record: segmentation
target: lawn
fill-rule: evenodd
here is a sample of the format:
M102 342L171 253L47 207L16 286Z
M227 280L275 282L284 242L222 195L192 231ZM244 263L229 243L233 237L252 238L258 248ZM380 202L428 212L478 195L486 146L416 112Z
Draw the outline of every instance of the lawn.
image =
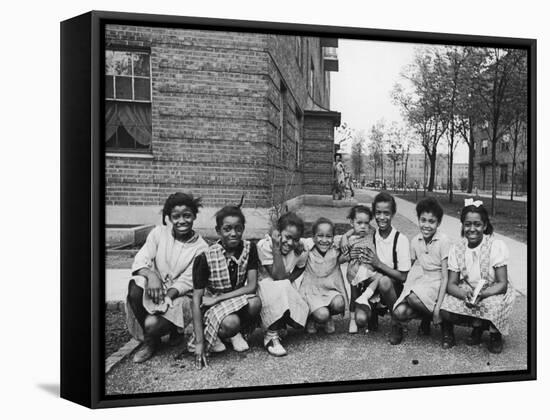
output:
M527 202L513 201L502 199L496 199L496 216L491 216L491 220L496 232L517 240L523 243L527 243L527 233L528 229L527 216ZM426 196L436 197L442 206L445 214L459 218L465 197L472 197L472 195L454 194L453 202L449 204L449 199L447 193L433 192L426 192ZM424 197L423 191L418 191L418 197L414 191L404 193L395 193L396 196L411 202L415 203ZM491 210L491 199L484 197L475 197L473 198L482 200L490 212Z

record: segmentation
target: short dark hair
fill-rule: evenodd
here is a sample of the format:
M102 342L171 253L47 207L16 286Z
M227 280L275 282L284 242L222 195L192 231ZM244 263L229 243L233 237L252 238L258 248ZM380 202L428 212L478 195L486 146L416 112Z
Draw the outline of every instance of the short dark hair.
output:
M342 158L343 157L341 153L338 152L334 154L334 158L338 157L338 156Z
M478 213L481 217L482 221L487 225L483 233L489 235L493 234L494 229L489 219L489 215L487 209L482 205L478 206L470 205L464 207L461 212L460 219L462 225L464 223L467 213ZM461 236L464 236L464 230L463 225L461 228Z
M428 197L421 200L417 203L416 208L417 217L420 218L422 213L431 213L437 218L438 222L441 222L443 215L443 209L438 200L432 197Z
M369 216L371 220L373 216L371 209L367 206L362 204L358 204L358 205L353 206L350 210L347 217L350 220L355 220L357 213L363 213Z
M281 233L287 226L295 226L299 232L299 236L302 236L304 232L304 221L296 214L292 212L289 212L284 214L278 219L277 224L277 228Z
M391 204L391 208L392 214L395 214L397 209L396 203L394 197L390 194L386 192L379 192L375 197L372 204L372 212L375 213L376 209L376 204L382 202L388 202Z
M191 193L176 192L170 195L166 200L163 207L162 212L162 221L163 225L167 225L166 224L165 218L170 215L174 207L184 205L188 207L196 217L198 213L199 209L202 205L200 197L194 198Z
M320 224L329 224L331 227L331 229L334 236L335 227L333 222L329 219L324 217L319 217L314 223L312 227L312 234L315 235Z
M227 217L238 217L243 225L245 225L245 217L240 207L233 205L229 205L224 207L217 211L215 215L216 223L216 229L222 228L223 220Z

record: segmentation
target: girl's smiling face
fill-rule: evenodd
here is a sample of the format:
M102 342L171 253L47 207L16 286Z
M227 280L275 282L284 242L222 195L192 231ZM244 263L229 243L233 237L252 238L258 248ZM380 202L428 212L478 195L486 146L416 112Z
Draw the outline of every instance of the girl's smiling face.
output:
M357 212L354 219L351 222L352 228L353 226L354 233L358 235L363 236L367 233L369 226L370 220L370 216L367 214L363 212Z
M419 227L422 235L425 240L430 240L436 232L440 224L440 222L434 214L430 212L422 212L418 220Z
M315 246L321 253L325 253L329 250L333 243L334 236L332 226L327 223L320 223L317 227L315 234L313 238Z
M194 221L196 218L196 216L190 208L184 205L176 206L170 211L169 219L173 226L173 230L175 238L188 235L192 230Z
M486 228L486 223L484 223L480 214L475 212L470 212L465 215L463 226L463 233L466 238L468 242L468 246L472 248L478 245L482 241L484 232Z
M234 249L238 247L241 242L244 230L244 226L242 222L240 217L236 216L226 216L223 220L222 225L217 228L217 232L225 249Z
M280 232L281 238L281 254L286 255L290 252L295 249L299 242L300 238L299 232L297 227L293 225L289 225Z

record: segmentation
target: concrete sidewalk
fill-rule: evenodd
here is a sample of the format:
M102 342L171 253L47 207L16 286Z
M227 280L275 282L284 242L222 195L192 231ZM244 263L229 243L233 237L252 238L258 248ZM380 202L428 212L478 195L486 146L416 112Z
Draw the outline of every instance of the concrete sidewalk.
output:
M503 235L496 233L495 237L503 241L507 245L510 255L510 263L508 266L509 279L513 285L521 294L526 295L527 291L527 266L528 262L527 255L527 245ZM461 222L458 218L447 215L445 215L439 229L447 235L451 240L456 241L460 239ZM416 224L417 223L416 204L399 198L395 197L398 213ZM374 190L357 190L358 201L363 197L367 196L370 202L378 192Z

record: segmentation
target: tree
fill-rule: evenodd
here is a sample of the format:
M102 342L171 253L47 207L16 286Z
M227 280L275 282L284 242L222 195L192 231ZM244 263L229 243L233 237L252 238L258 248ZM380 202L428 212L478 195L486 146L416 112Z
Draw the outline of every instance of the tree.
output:
M403 155L403 150L404 130L395 122L393 122L390 127L387 134L386 138L387 146L388 153L387 154L393 165L393 180L394 192L396 189L396 171L397 163L402 159Z
M444 111L444 81L439 73L435 70L437 58L433 49L418 49L415 55L414 62L402 72L402 77L410 84L410 89L406 89L404 85L399 83L395 85L392 94L394 102L400 106L403 115L409 124L420 137L421 144L430 162L430 170L428 184L428 190L433 191L434 185L435 171L438 143L448 128L448 116Z
M358 131L360 132L356 133L352 141L351 154L351 163L352 171L353 175L356 180L360 179L361 174L363 169L362 167L363 163L363 150L365 139L365 135L363 131Z
M335 135L335 143L340 146L344 143L348 142L348 141L353 139L354 133L352 128L345 122L343 122L340 126L336 128Z
M480 100L480 115L486 123L484 127L491 146L492 180L491 211L492 215L496 216L496 199L497 185L496 172L497 162L496 157L497 143L509 129L513 122L515 109L514 104L516 97L514 93L514 74L520 70L522 61L526 59L526 52L521 50L492 48L479 50L477 71L474 77L476 83L475 90Z

